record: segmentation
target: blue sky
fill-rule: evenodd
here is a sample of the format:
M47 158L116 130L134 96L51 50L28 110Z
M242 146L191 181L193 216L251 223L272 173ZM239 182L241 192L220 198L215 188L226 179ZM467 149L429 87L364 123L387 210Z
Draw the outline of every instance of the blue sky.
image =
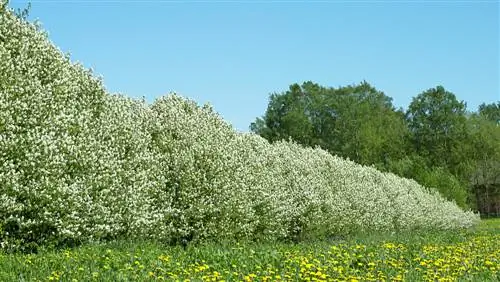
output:
M483 102L489 103L500 100L500 46L499 1L314 1L117 1L79 0L69 1L33 0L30 19L40 19L53 42L65 52L70 52L72 60L81 62L103 76L106 88L111 92L120 92L133 97L145 97L150 101L173 90L202 104L208 102L238 130L247 131L250 123L266 111L269 93L285 91L290 84L310 80L325 86L344 86L365 80L392 98L395 106L406 108L414 96L429 88L441 85L467 102L469 110L474 110ZM26 7L28 1L10 0L10 6L14 8Z

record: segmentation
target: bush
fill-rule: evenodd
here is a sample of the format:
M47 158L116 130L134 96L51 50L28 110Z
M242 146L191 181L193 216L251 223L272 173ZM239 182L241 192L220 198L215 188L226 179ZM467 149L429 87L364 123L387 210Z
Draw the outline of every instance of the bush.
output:
M1 10L0 15L0 207L0 242L3 249L34 248L40 245L70 243L121 238L148 238L173 242L184 242L192 240L248 238L257 240L295 239L367 230L392 230L426 228L445 229L468 227L478 220L478 215L460 210L458 206L412 181L356 164L331 155L321 149L305 148L293 142L277 142L272 145L254 134L239 134L208 106L200 107L194 102L173 94L160 98L151 105L122 96L107 94L100 79L78 64L74 64L55 47L37 27L13 15L11 11Z

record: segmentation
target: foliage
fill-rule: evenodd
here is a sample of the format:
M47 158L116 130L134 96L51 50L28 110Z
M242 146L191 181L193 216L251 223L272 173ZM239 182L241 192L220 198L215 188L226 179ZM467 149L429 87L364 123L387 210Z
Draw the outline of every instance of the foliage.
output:
M473 114L468 120L468 130L470 133L470 145L469 153L472 157L471 158L476 161L476 170L474 176L481 172L489 175L487 182L491 183L495 183L495 174L500 176L496 171L499 170L494 168L500 159L500 126L486 114L481 111L477 114ZM496 182L500 182L500 180L496 180Z
M471 190L472 198L475 202L478 209L485 216L489 216L496 212L498 217L498 208L495 212L494 206L500 207L500 127L493 111L497 106L494 104L486 105L481 105L478 113L473 113L468 120L468 124L470 135L470 146L468 150L471 157L475 162L472 170L470 174Z
M348 158L362 164L384 164L391 159L397 159L404 154L408 133L406 129L404 117L400 111L396 111L391 103L391 99L382 92L378 91L366 82L356 85L337 88L325 88L311 82L306 82L301 86L295 84L291 85L289 90L283 93L271 95L266 113L262 118L258 118L251 126L251 130L272 142L290 138L306 146L320 146L333 154Z
M500 157L500 127L498 127L499 105L495 104L480 104L478 113L466 114L466 104L462 101L458 101L453 93L447 91L439 85L422 93L414 98L407 112L408 122L412 136L412 141L415 151L426 159L428 167L439 167L416 178L422 180L422 185L434 185L443 195L452 196L459 203L463 203L467 197L469 206L474 206L478 204L476 200L477 194L478 175L487 175L490 179L498 175L498 161ZM434 174L443 181L425 181L429 176ZM443 171L444 175L439 175L438 171ZM445 175L450 173L455 177Z
M484 103L479 106L479 114L483 116L488 120L493 122L498 125L500 122L500 102L499 100L496 104L494 103L488 104Z
M449 200L454 200L461 208L477 207L477 176L487 174L489 178L500 179L497 168L500 157L500 128L497 124L500 120L500 103L481 104L477 113L467 113L465 102L457 100L456 96L440 86L426 90L415 97L406 112L401 109L397 110L392 106L391 98L376 89L366 82L351 86L335 88L327 88L311 82L306 82L301 85L292 84L286 92L270 94L268 107L263 117L257 119L250 127L251 131L273 142L290 139L305 146L319 146L332 154L347 158L364 165L371 165L381 170L394 173L399 176L413 179L422 185L438 192Z
M427 90L415 97L411 103L407 112L407 116L409 123L409 128L412 134L412 142L416 151L427 159L429 165L442 166L452 170L458 164L462 161L459 155L460 144L466 140L466 104L462 101L458 101L453 93L447 91L441 86Z
M432 187L447 199L451 201L455 201L461 208L468 208L468 194L462 183L451 173L444 168L440 167L428 167L424 158L414 154L399 160L391 161L386 168L390 171L402 177L413 179L425 187Z
M301 86L294 84L284 93L271 95L268 108L264 116L251 125L252 131L273 142L288 137L299 143L308 146L318 145L333 154L348 158L362 164L374 166L382 170L395 173L400 176L417 180L420 184L438 191L445 197L458 203L462 208L467 208L469 197L467 186L468 177L457 177L456 172L469 173L473 164L469 163L462 144L467 135L465 129L465 105L457 102L453 94L445 91L442 87L429 90L416 97L406 114L392 106L391 99L383 93L378 91L366 82L351 86L335 88L325 88L311 82L306 82Z
M173 94L159 99L151 105L122 96L107 94L100 80L80 65L73 63L48 41L47 36L34 25L8 11L1 11L0 16L0 223L3 231L0 238L1 248L8 250L36 251L37 247L48 243L71 245L89 241L125 238L147 238L174 243L214 239L291 240L368 230L455 229L471 226L478 221L478 214L463 211L455 204L411 181L336 157L321 149L305 148L295 142L279 141L271 145L265 139L253 134L238 134L208 106L199 107L196 103ZM383 95L377 94L375 99L387 108Z

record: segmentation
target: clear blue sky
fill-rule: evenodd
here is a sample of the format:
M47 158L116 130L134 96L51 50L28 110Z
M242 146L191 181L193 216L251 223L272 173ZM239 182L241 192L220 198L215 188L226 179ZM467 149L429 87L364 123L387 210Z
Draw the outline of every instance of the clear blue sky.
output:
M31 18L40 20L54 43L76 60L103 76L106 88L112 92L120 92L133 97L146 97L148 101L174 90L201 103L210 102L221 115L239 130L247 131L250 123L263 114L267 106L269 93L285 91L290 84L310 80L326 86L343 86L365 80L392 97L395 106L406 108L414 96L429 88L441 85L467 102L469 110L475 110L480 103L500 100L500 53L499 1L438 1L433 3L420 1L269 1L116 1L82 0L66 1L32 0ZM28 2L11 0L10 7L25 7Z

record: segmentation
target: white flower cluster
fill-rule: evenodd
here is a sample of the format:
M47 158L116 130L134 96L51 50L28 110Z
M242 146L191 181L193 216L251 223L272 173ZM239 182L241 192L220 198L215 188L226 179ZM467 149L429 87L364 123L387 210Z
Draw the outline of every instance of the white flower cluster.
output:
M1 10L0 15L0 241L4 247L12 240L41 243L55 239L88 240L97 239L145 237L163 240L217 238L252 238L271 239L291 237L302 234L333 234L364 230L450 229L470 226L478 220L478 215L461 209L411 180L404 179L333 156L320 149L305 148L292 142L279 142L272 145L257 135L237 133L208 106L199 107L196 103L173 94L159 99L151 105L122 96L107 94L100 80L80 65L71 63L36 26L19 19L9 11Z

